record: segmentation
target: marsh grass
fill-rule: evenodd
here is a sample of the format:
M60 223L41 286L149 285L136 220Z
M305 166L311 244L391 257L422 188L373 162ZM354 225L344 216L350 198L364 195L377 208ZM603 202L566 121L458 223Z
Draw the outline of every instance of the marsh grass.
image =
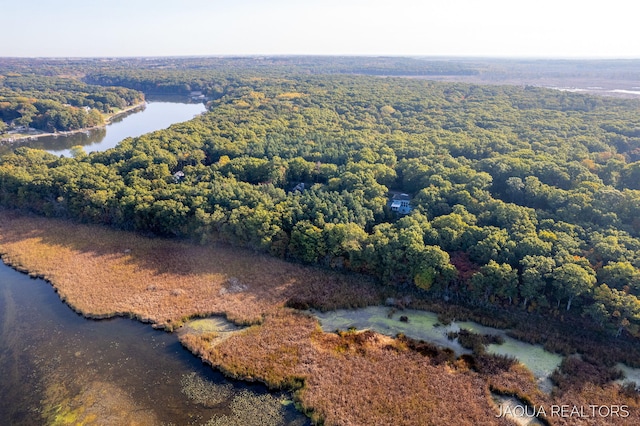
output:
M486 351L486 346L492 344L500 344L504 343L504 339L502 336L487 334L478 334L462 328L461 330L448 332L447 337L451 340L458 339L458 341L463 348L470 349L476 354L484 354Z
M209 346L195 335L186 335L181 338L183 344L218 368L235 377L262 381L275 388L283 386L296 389L295 397L300 407L316 422L334 425L387 424L419 425L430 424L446 425L509 424L505 421L492 421L493 407L485 395L485 383L478 374L468 369L459 370L447 363L451 354L439 355L438 348L430 347L420 353L426 346L405 338L396 339L368 331L360 332L322 333L315 319L293 310L284 309L266 316L263 322L234 335L221 344ZM433 352L442 359L434 363Z
M640 425L640 407L636 393L615 384L600 385L588 380L551 395L541 394L531 373L518 363L505 362L493 367L471 368L471 360L459 359L428 344L400 337L396 339L369 332L323 333L315 319L285 306L306 306L324 310L380 303L384 299L383 291L366 278L356 275L344 275L288 263L249 251L223 246L197 246L177 241L145 237L95 226L80 225L0 211L0 252L6 262L17 268L50 281L63 299L79 312L92 317L127 315L170 329L190 318L219 314L234 322L252 325L221 340L216 331L204 330L179 335L182 344L227 375L249 381L261 381L274 388L294 389L296 402L315 422L330 425L390 424L399 425L508 425L508 420L495 417L495 406L491 401L491 389L508 393L536 405L565 404L628 404L632 415L626 419L615 419L605 424ZM480 319L466 308L440 306L439 311L443 320ZM238 400L236 412L211 424L249 424L244 411L252 402ZM279 421L281 413L274 399L260 422L266 424ZM485 316L482 324L503 327L513 325L513 321L499 315L492 319ZM69 408L54 413L62 418L77 419L83 414ZM555 418L552 424L604 424L596 422L571 423ZM418 300L411 307L421 307ZM109 413L98 411L102 418Z
M599 386L603 386L608 383L623 377L623 373L619 370L613 367L607 367L597 363L590 362L582 357L574 356L569 356L564 359L556 370L551 374L551 379L557 387L555 392L560 394L568 389L579 390L583 388L587 382Z
M492 375L497 374L503 371L508 371L514 365L518 363L518 360L512 356L500 354L493 354L481 353L473 355L473 369L483 375Z
M234 377L262 381L274 388L283 387L296 390L295 397L299 407L317 423L334 425L386 424L409 425L450 425L481 424L492 425L511 424L505 419L496 418L497 410L492 401L491 392L514 396L533 406L542 407L550 414L552 405L587 405L594 403L614 405L627 404L633 412L629 419L582 419L576 423L570 419L550 418L543 420L552 425L599 425L604 424L625 425L640 424L637 398L625 393L625 388L615 385L600 386L588 381L579 389L570 385L566 392L549 395L540 391L532 373L512 358L486 354L467 356L456 360L452 354L426 343L404 337L392 338L369 331L350 330L337 333L322 333L315 319L294 310L283 309L266 315L262 323L234 335L221 344L211 346L196 336L185 336L181 342L213 365Z
M541 419L545 424L566 426L583 425L621 425L628 426L640 424L640 399L636 392L608 381L604 377L612 378L617 376L611 370L604 371L602 366L593 365L584 369L573 360L564 363L560 370L566 370L554 373L565 375L562 387L555 388L551 394L547 394L540 391L531 373L520 364L514 364L508 370L485 376L490 392L515 397L532 406L544 408L547 414L546 418ZM590 415L589 405L602 406L628 406L629 417L610 416L604 417ZM583 417L573 417L550 416L552 406L585 407L585 412L589 412L589 416ZM572 377L575 373L578 377Z
M220 245L204 247L174 240L146 237L96 226L74 224L62 221L22 215L0 210L0 252L4 261L15 268L50 281L62 299L83 315L98 318L120 315L131 316L172 330L189 317L222 314L238 324L257 324L265 313L287 304L292 298L322 310L378 303L381 297L377 286L364 276L339 274L333 272L289 263L247 250Z
M401 334L397 336L398 342L405 347L424 356L429 358L432 364L437 365L454 362L456 358L455 353L452 349L446 348L441 348L431 343L409 338Z

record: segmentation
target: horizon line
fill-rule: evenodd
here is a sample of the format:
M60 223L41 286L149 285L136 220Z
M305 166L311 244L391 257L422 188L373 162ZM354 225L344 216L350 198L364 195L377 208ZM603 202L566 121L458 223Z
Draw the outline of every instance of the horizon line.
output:
M0 59L47 59L54 60L77 59L150 59L173 58L179 59L200 58L217 58L221 59L238 58L262 58L269 57L292 58L296 57L323 58L395 58L418 59L459 60L544 60L595 61L618 60L640 60L640 56L565 56L553 55L547 56L533 55L529 56L507 55L474 55L396 54L370 54L366 53L360 54L333 54L311 53L307 54L295 53L270 53L266 54L256 53L252 54L246 53L239 54L190 54L182 55L176 54L158 55L111 55L79 56L75 55L65 56L8 56L0 55Z

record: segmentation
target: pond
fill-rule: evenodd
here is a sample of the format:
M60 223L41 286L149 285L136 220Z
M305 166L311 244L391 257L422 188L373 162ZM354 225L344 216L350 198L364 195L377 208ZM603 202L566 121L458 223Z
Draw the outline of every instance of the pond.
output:
M27 146L46 150L56 155L71 156L70 148L74 146L83 146L86 152L103 151L116 146L119 142L128 137L136 137L157 130L164 129L175 123L187 121L206 111L206 106L202 103L189 102L188 99L178 98L162 97L158 98L149 98L143 108L115 118L110 124L103 128L65 135L46 136L31 140L26 140L6 145L0 146L0 155L10 152L18 146Z
M542 390L548 392L553 388L548 376L559 366L562 360L561 356L544 350L540 345L535 345L516 340L506 335L505 330L488 327L469 321L455 321L445 325L440 324L437 315L432 312L413 310L403 310L390 315L390 307L373 306L354 310L340 310L322 313L318 312L312 312L320 320L323 331L332 332L338 329L345 330L352 327L356 329L370 329L380 333L392 336L402 333L407 337L432 343L442 347L450 348L458 355L472 352L460 345L457 340L451 340L446 336L450 332L454 332L464 329L476 333L498 335L504 339L504 343L500 345L494 344L487 346L487 352L497 354L503 354L514 356L532 372ZM408 321L404 322L399 320L399 316L405 316Z
M0 264L0 405L0 424L22 425L45 424L128 424L151 425L169 424L192 425L248 425L252 424L295 425L309 425L308 419L296 411L287 393L270 393L264 386L228 380L198 359L180 345L176 335L153 329L150 325L123 318L96 321L82 318L62 302L49 284L42 280L29 277Z

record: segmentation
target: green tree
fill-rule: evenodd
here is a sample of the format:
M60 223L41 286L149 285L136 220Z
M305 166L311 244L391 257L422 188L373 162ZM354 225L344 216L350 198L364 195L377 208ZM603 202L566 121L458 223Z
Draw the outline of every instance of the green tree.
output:
M588 309L587 313L598 322L602 323L605 317L610 322L617 327L616 336L619 336L624 329L634 325L635 330L640 320L640 300L634 296L618 290L610 288L604 283L595 289L594 293L595 307Z
M513 269L510 265L504 263L500 264L491 259L487 264L481 267L479 271L472 276L471 280L475 293L482 296L485 302L489 301L493 296L497 296L508 299L510 304L517 293L517 271Z
M574 298L591 291L596 282L595 274L593 270L587 267L574 263L566 263L555 268L552 272L552 283L556 290L557 297L559 305L561 299L567 299L566 310L569 311Z
M622 185L626 188L633 189L640 189L640 160L625 166L621 173L621 181Z
M349 267L354 261L360 257L363 245L367 238L366 232L359 226L354 223L337 223L339 224L327 223L323 229L324 242L327 249L327 255L331 257L328 260L330 265L340 267L345 266Z
M325 255L326 251L322 234L322 229L307 221L299 221L294 227L292 231L288 249L291 256L304 262L309 263L313 263Z
M534 300L538 301L538 304L546 304L545 290L551 280L553 271L556 266L555 260L550 257L535 255L526 255L520 262L522 272L520 278L521 282L520 289L520 294L523 299L523 307L526 308L529 301Z
M70 153L71 157L76 158L78 158L85 157L87 154L84 149L81 145L77 145L70 148Z
M19 111L20 117L14 121L18 125L28 127L30 126L34 118L38 112L36 108L33 104L29 103L23 103Z
M609 286L618 290L631 291L637 294L640 290L640 271L628 261L621 262L612 262L606 265L598 271L598 278L600 282L605 283Z

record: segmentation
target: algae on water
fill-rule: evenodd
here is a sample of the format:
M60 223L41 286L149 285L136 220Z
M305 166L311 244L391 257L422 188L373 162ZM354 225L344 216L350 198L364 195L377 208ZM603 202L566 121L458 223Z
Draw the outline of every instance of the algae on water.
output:
M233 387L229 384L219 384L201 377L195 372L181 376L181 390L192 402L208 407L213 407L227 400L233 394Z
M207 422L205 426L276 426L286 424L293 426L301 426L306 423L305 419L300 418L292 423L286 421L283 401L281 399L269 394L258 395L244 391L234 397L230 406L232 413L231 415L224 415L216 417Z

